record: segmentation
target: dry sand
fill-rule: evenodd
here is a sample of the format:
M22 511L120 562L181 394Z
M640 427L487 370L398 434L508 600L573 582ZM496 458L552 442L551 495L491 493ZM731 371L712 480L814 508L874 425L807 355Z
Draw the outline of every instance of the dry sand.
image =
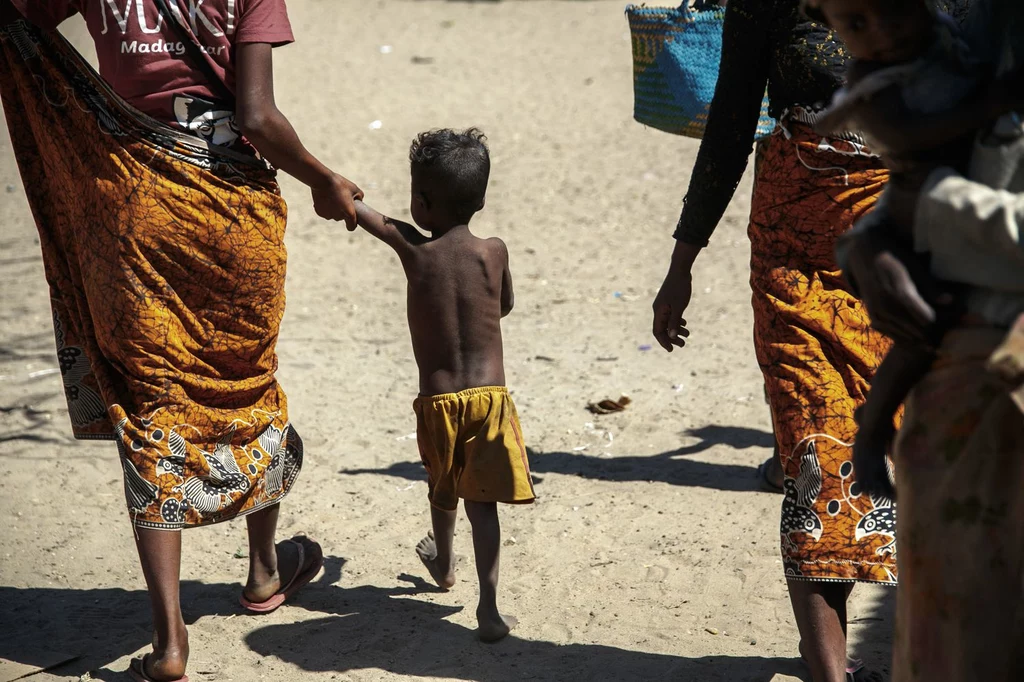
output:
M416 132L436 126L481 126L490 138L494 163L488 206L473 224L477 234L501 236L509 246L519 305L505 325L507 371L531 447L539 500L533 507L503 509L502 607L521 619L515 636L493 647L473 640L476 591L467 521L459 520L460 584L448 594L431 590L412 549L429 525L425 483L412 437L415 370L404 320L403 279L395 256L369 236L317 221L303 187L283 179L290 205L288 305L280 343L281 377L307 448L306 467L283 511L281 535L305 532L323 542L328 571L284 609L263 618L240 615L236 600L246 569L244 523L186 532L182 571L184 608L191 634L193 680L757 680L800 680L797 636L782 577L777 531L780 497L756 491L755 466L770 454L770 424L752 348L745 227L750 191L749 173L712 244L696 266L691 346L670 356L650 346L650 304L666 267L673 226L698 143L643 128L632 121L630 51L622 0L481 3L385 0L290 0L298 44L277 52L278 98L312 150L365 189L369 203L401 217L408 206L407 146ZM34 667L79 655L79 660L31 679L122 679L129 657L146 650L149 634L148 603L124 506L119 465L112 444L71 441L58 371L38 243L6 134L0 136L0 528L0 658ZM851 606L853 650L887 668L891 592L859 586ZM625 393L634 399L626 413L593 418L583 408L588 401ZM82 27L71 21L65 30L81 45Z

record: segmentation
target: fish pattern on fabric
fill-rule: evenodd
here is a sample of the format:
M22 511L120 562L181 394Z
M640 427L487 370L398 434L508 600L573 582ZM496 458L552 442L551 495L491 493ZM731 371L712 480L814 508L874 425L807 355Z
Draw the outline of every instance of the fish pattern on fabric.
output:
M790 579L864 581L895 584L897 576L895 533L896 511L892 501L870 498L859 490L854 478L851 447L857 432L853 414L866 398L869 383L891 342L871 329L866 309L849 290L834 259L835 240L874 205L889 175L879 161L854 142L821 139L804 124L787 120L786 127L759 145L749 230L756 352L764 376L785 474L780 534L785 575Z
M126 502L133 521L144 528L178 529L226 520L281 501L291 488L302 466L302 441L289 422L286 396L276 381L276 342L284 308L286 208L272 171L258 158L222 149L158 123L126 105L60 35L18 20L0 26L0 87L14 151L38 229L53 313L56 348L73 432L77 438L116 440L123 475Z

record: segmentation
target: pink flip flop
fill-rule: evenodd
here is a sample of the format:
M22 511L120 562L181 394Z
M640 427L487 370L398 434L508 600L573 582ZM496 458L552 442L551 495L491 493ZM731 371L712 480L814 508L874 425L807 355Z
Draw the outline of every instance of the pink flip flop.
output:
M134 682L157 682L145 673L145 663L149 656L149 653L142 657L132 659L129 666L128 673ZM186 675L172 682L188 682L190 678Z
M253 613L262 614L270 613L280 607L286 600L316 577L323 566L323 556L305 570L296 573L284 588L263 602L253 602L249 600L242 594L239 601L245 609ZM299 570L305 563L305 550L302 543L294 539L284 541L294 544L297 550Z

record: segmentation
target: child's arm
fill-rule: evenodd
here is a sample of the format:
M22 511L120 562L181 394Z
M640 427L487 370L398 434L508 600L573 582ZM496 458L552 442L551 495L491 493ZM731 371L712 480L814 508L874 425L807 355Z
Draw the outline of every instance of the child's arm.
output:
M877 369L866 401L856 412L857 433L853 449L853 459L856 479L863 491L871 495L880 495L891 499L895 498L886 463L886 456L895 433L894 418L899 408L914 387L929 370L934 360L934 354L925 349L897 342Z
M291 175L311 189L317 214L327 220L344 220L354 230L356 218L352 201L362 197L362 192L355 184L329 169L306 149L289 121L276 105L274 96L273 77L272 45L265 43L238 44L236 72L237 94L236 121L243 135L277 168Z
M428 239L415 228L410 225L385 216L367 205L358 199L355 204L358 225L362 227L372 235L391 246L401 257L409 247L425 243Z
M503 265L501 300L501 316L504 317L510 314L514 306L514 295L512 278L509 265L509 257L506 245L501 239L493 238L499 247Z

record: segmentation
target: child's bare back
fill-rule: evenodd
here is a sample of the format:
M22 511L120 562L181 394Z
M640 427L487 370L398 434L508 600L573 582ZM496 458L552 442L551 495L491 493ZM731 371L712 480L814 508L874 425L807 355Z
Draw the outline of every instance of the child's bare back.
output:
M481 239L473 235L467 226L460 226L441 236L413 246L402 262L408 281L408 317L414 352L420 372L420 394L427 395L454 393L469 388L484 386L503 386L505 382L500 319L510 312L513 303L507 251L503 242L497 238Z

